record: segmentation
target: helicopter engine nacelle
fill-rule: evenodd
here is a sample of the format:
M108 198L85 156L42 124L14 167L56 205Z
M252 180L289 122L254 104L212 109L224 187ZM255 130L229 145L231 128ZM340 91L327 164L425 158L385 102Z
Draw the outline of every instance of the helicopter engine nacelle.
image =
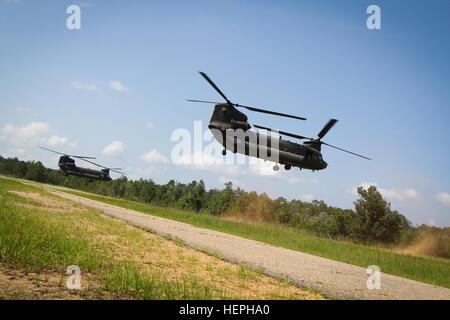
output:
M250 127L249 123L244 121L240 121L232 119L231 122L233 129L243 129L245 131L249 129L250 129Z
M315 149L319 151L320 153L321 149L321 143L317 141L311 140L313 141L306 141L302 144L304 145Z

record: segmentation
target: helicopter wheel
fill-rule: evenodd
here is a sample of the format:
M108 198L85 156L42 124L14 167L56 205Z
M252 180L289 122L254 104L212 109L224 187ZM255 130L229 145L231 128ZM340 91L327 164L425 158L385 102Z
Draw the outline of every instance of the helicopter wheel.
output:
M275 165L273 168L274 171L278 171L279 169L278 165Z
M290 165L286 165L284 166L285 170L290 170L291 168L291 166Z
M226 154L226 149L222 150L222 155L225 156Z

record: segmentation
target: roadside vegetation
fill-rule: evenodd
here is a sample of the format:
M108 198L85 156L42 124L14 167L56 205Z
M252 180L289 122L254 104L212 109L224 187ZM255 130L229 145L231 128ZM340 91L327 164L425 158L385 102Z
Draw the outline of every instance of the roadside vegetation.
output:
M383 199L374 186L368 190L358 189L360 198L355 203L355 210L343 209L329 206L322 201L305 202L294 199L289 201L281 197L274 200L263 194L245 191L239 188L234 188L230 182L225 184L224 188L206 190L202 180L184 184L172 180L163 185L159 185L150 180L129 181L124 177L109 182L89 180L72 176L67 176L58 170L47 169L39 162L26 162L16 159L5 159L0 156L0 173L29 180L57 185L111 197L124 199L165 208L179 209L191 213L201 213L236 221L268 223L303 231L324 238L349 241L360 244L367 244L398 249L409 254L450 258L450 227L440 228L423 225L415 227L400 213L391 209L390 204Z
M227 233L266 243L347 263L364 267L371 265L378 265L383 272L444 287L450 288L450 261L442 258L424 257L401 254L390 251L384 246L367 245L354 243L350 241L329 239L317 236L307 231L272 223L240 221L235 221L207 214L195 214L177 209L163 208L122 199L118 199L64 189L65 192L125 208L161 217L191 224L197 226Z
M269 299L324 299L321 295L297 287L285 281L274 279L244 266L233 265L218 258L193 249L108 217L37 188L9 179L0 178L0 299L56 299ZM70 290L66 288L67 266L76 265L81 269L82 290Z

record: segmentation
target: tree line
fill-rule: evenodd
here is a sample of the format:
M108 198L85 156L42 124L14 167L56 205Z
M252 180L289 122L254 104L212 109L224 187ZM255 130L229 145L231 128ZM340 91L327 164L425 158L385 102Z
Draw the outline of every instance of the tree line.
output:
M165 184L157 184L150 179L129 180L123 177L110 181L91 181L87 179L74 176L68 176L59 170L48 169L38 161L21 161L16 158L4 158L0 156L0 173L20 178L72 188L102 195L130 200L163 207L170 207L185 210L195 214L207 214L254 222L275 223L296 229L306 230L319 236L337 239L345 239L357 242L390 244L407 243L417 238L420 230L431 227L423 226L416 228L401 213L391 209L391 205L381 195L374 185L366 190L359 186L358 191L359 198L354 202L355 210L343 209L327 205L324 201L314 200L310 202L305 202L297 199L289 200L282 197L273 200L264 193L247 192L238 187L234 188L231 182L225 183L222 189L215 188L206 190L204 180L182 183L171 180ZM445 233L450 235L450 228L444 228Z

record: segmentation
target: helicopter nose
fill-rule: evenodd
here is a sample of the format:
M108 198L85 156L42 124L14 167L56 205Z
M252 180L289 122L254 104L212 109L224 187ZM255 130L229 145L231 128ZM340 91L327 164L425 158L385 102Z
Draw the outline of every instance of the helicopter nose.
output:
M322 169L325 169L327 167L327 163L324 161L322 161Z

